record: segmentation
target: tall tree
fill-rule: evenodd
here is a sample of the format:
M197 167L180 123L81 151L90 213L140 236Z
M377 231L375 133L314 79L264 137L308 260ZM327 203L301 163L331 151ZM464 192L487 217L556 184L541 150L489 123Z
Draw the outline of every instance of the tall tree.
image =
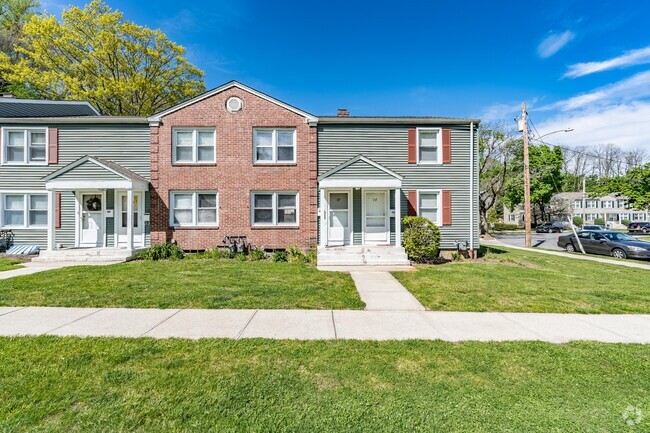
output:
M5 54L0 59L0 71L10 83L24 86L26 93L50 99L72 99L87 100L97 107L103 114L145 116L178 103L205 90L202 72L185 59L185 49L169 40L161 30L153 30L125 20L122 12L112 9L100 0L94 0L82 9L73 6L63 12L61 23L53 16L34 16L23 27L24 34L17 49L19 56L15 61Z
M529 146L529 162L531 182L530 187L532 209L538 209L540 213L533 216L532 222L536 223L539 219L548 217L547 208L554 194L561 191L562 179L563 154L561 147L553 147L544 144ZM505 205L511 210L524 202L523 172L523 148L518 148L512 169L518 175L510 177L506 183L504 198Z
M515 142L513 129L508 127L501 123L481 124L478 131L479 147L479 177L480 181L479 206L481 225L483 233L488 232L488 216L491 210L502 204L501 198L505 190L506 182L511 175L512 167L511 163L517 147L521 145L521 140Z
M615 194L625 196L630 206L633 208L641 210L650 210L650 164L646 164L641 167L636 167L629 170L623 175L617 177L600 179L596 184L589 189L591 194L595 196L611 194Z
M37 0L0 0L0 52L6 56L13 62L17 61L18 55L16 48L23 35L23 27L28 20L39 12L40 5ZM0 91L4 92L13 90L0 72Z

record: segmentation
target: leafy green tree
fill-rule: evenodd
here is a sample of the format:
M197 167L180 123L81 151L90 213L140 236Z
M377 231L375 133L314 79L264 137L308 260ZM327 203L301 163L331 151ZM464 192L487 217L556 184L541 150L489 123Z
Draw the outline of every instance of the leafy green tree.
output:
M641 210L650 210L650 164L645 164L644 166L633 168L627 171L624 175L612 178L605 178L598 181L588 189L591 195L598 196L613 194L621 195L627 197L629 205L633 208Z
M561 147L550 147L542 143L541 145L530 145L529 150L529 162L531 183L530 187L532 207L540 210L541 215L534 215L532 223L536 223L539 217L543 218L547 215L546 209L555 193L560 192L562 177L563 154ZM517 150L513 165L513 170L518 175L510 177L506 183L504 198L504 202L509 209L513 209L524 202L523 167L523 146Z
M174 105L205 90L202 72L186 60L184 48L168 40L163 32L147 28L125 20L122 13L112 9L100 0L94 0L82 9L74 6L64 11L60 23L53 15L32 16L23 28L23 34L16 49L19 54L17 60L5 55L0 55L0 72L11 84L22 87L26 96L36 96L51 99L70 99L87 100L97 107L103 114L145 116Z
M0 52L15 63L18 57L18 53L16 49L23 35L23 25L35 15L39 13L40 3L35 0L0 0ZM0 73L0 91L15 91Z

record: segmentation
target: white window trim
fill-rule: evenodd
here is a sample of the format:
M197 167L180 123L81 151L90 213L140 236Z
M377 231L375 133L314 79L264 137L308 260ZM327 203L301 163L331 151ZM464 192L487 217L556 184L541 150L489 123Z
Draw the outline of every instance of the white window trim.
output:
M216 157L217 153L216 138L216 128L204 127L195 127L197 128L189 127L176 127L172 129L172 163L176 165L186 165L209 164L216 163L217 159ZM178 132L192 132L192 161L180 161L176 160L177 136ZM214 150L213 155L213 159L209 161L198 161L198 132L213 132L213 143L212 143Z
M254 128L253 133L253 148L252 152L253 162L256 164L295 164L297 160L297 132L295 128ZM279 131L284 132L293 132L293 160L283 160L279 161L277 158L278 152L278 145L277 134ZM257 145L257 136L258 132L272 132L272 160L268 161L262 160L258 160L256 151Z
M298 191L251 191L250 198L250 221L252 227L298 227L300 219L300 197ZM278 201L278 195L295 195L296 199L296 223L277 223ZM254 216L255 207L254 206L254 200L256 195L272 195L272 223L255 223Z
M215 190L202 190L198 191L192 190L176 190L170 191L169 214L169 223L170 227L219 227L219 193ZM216 223L198 223L198 194L216 194ZM186 224L174 223L174 197L176 194L183 195L192 195L192 223Z
M20 191L6 190L0 192L0 229L17 229L40 230L47 230L47 224L39 225L29 225L29 196L34 195L43 195L47 197L47 191L26 191L22 190ZM23 225L5 225L4 219L5 215L5 195L23 195ZM49 216L49 207L46 211Z
M34 165L37 166L47 166L49 159L49 132L47 127L2 127L2 142L1 165L16 166ZM8 133L11 131L16 131L37 132L45 134L45 161L29 161L29 144L30 140L26 140L24 144L24 158L22 162L7 161L7 153Z
M573 208L576 209L582 209L582 200L574 200L573 204Z
M442 128L428 128L416 128L417 133L416 136L416 165L442 165ZM437 161L420 161L420 132L437 132Z
M437 193L437 221L432 221L436 226L441 227L442 225L442 190L425 189L427 190L417 190L417 215L420 216L420 193Z

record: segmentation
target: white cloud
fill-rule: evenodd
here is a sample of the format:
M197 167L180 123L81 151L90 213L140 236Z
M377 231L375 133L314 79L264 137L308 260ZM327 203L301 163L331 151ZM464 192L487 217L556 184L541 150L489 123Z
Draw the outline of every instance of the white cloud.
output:
M612 69L623 68L631 66L650 63L650 46L635 50L629 51L620 56L603 61L597 62L587 62L574 64L569 66L568 70L564 75L564 77L575 78Z
M647 126L650 118L650 102L644 101L636 101L628 103L613 105L591 109L560 113L536 125L541 134L548 131L553 131L571 127L575 131L564 134L558 134L548 138L551 143L571 146L584 145L589 146L604 143L613 143L627 150L650 147L650 130Z
M521 104L514 103L510 104L496 104L489 106L483 110L483 112L478 115L482 122L490 122L506 120L512 119L516 116L520 115L521 111Z
M568 43L575 38L575 34L572 31L568 30L561 33L553 33L548 36L538 45L537 50L539 57L543 58L547 58L552 56L564 47Z
M540 108L540 110L545 110L558 109L565 111L588 108L596 104L600 105L630 101L650 97L650 71L644 71L625 79L599 88L592 91L575 96Z

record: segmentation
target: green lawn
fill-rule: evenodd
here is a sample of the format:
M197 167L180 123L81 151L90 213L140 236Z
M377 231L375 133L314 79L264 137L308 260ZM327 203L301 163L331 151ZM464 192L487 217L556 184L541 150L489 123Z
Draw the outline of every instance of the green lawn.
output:
M489 247L491 252L477 262L466 261L435 266L422 266L415 272L394 273L395 277L426 307L433 310L462 311L485 311L579 313L650 313L650 271L535 253L512 249Z
M360 299L350 276L344 273L324 272L303 264L264 262L241 262L237 260L185 260L173 261L137 261L107 266L78 266L43 272L0 281L0 305L24 306L29 305L75 307L207 308L324 309L362 309L365 305Z
M2 257L4 258L0 258L0 272L8 270L17 269L22 267L22 263L18 260L6 258Z
M650 386L650 353L647 346L582 343L559 345L536 342L485 343L401 342L308 342L257 340L217 340L87 339L50 337L24 338L0 338L4 361L0 365L0 431L59 432L173 432L177 431L218 432L262 431L291 432L557 432L649 431L650 425L648 390ZM622 417L628 405L641 410L645 418L632 431Z

